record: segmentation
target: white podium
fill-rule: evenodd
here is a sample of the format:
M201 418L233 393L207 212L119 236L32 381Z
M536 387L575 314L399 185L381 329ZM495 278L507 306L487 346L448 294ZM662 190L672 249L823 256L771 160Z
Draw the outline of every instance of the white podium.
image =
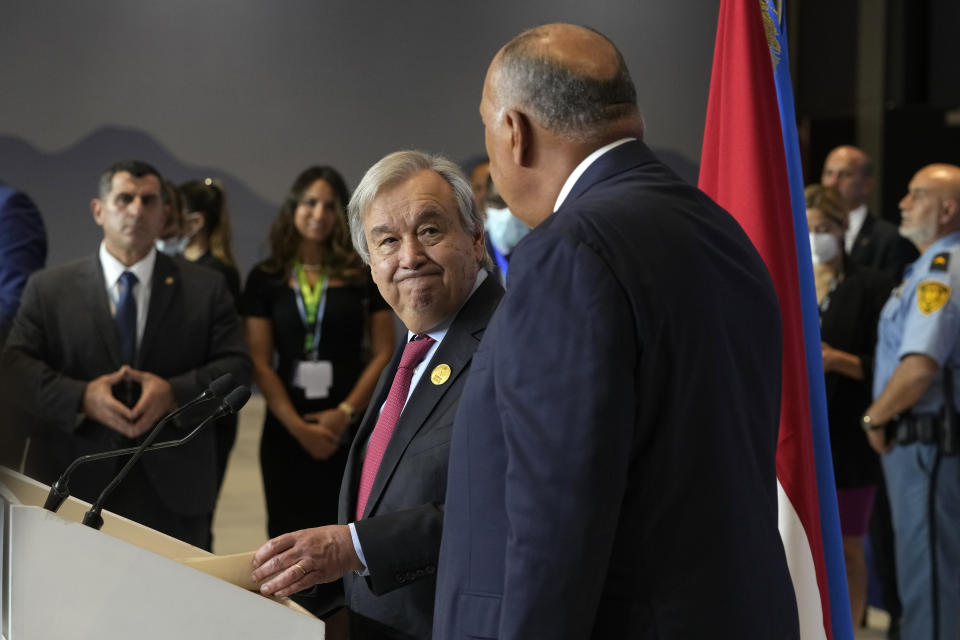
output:
M56 515L36 505L42 503L47 487L7 469L0 469L0 485L3 507L0 524L3 534L0 597L2 616L0 636L8 640L114 639L167 640L200 638L315 640L324 638L324 624L311 616L182 564L173 558L216 559L213 555L121 517L103 512L105 524L101 532L78 523L88 505L71 497Z

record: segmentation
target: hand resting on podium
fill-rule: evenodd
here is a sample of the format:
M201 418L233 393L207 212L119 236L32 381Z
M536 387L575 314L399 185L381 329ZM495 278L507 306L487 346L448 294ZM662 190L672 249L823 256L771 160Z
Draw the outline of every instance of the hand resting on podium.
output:
M252 564L254 569L251 578L255 583L261 583L260 592L265 595L283 597L299 592L317 584L334 581L353 570L360 571L364 568L355 551L348 525L330 525L287 533L270 540L258 549L254 555Z

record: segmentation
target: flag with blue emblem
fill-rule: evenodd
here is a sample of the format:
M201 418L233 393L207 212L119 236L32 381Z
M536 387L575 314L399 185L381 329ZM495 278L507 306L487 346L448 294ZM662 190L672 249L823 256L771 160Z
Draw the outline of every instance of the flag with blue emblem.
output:
M780 428L777 457L779 526L798 602L802 638L853 639L827 421L820 335L804 201L799 148L790 75L783 2L771 0L721 0L698 186L735 216L753 241L771 273L780 301L784 341Z

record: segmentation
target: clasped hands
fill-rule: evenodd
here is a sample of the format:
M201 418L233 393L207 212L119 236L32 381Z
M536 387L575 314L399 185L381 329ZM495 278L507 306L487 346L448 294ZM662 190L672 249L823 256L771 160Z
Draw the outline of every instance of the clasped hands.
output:
M117 371L100 376L87 384L84 392L82 410L86 416L130 438L135 438L146 432L163 416L175 407L176 401L172 386L165 380L153 374L124 365ZM135 405L131 408L119 401L113 394L113 386L124 381L137 382L141 388L141 394Z
M344 412L337 408L305 414L296 428L292 430L293 434L303 448L314 458L320 460L327 460L336 453L340 446L342 436L349 426L349 421Z
M260 592L268 596L285 597L318 584L337 580L350 571L365 569L356 554L348 525L330 525L284 534L268 541L255 552L251 579L256 583L261 583Z

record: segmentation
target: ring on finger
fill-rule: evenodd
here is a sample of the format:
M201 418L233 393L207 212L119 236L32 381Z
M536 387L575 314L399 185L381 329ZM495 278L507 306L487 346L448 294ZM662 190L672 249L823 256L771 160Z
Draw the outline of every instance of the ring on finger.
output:
M301 574L301 578L307 575L308 572L303 568L299 562L296 562L291 566L295 567L300 570Z

